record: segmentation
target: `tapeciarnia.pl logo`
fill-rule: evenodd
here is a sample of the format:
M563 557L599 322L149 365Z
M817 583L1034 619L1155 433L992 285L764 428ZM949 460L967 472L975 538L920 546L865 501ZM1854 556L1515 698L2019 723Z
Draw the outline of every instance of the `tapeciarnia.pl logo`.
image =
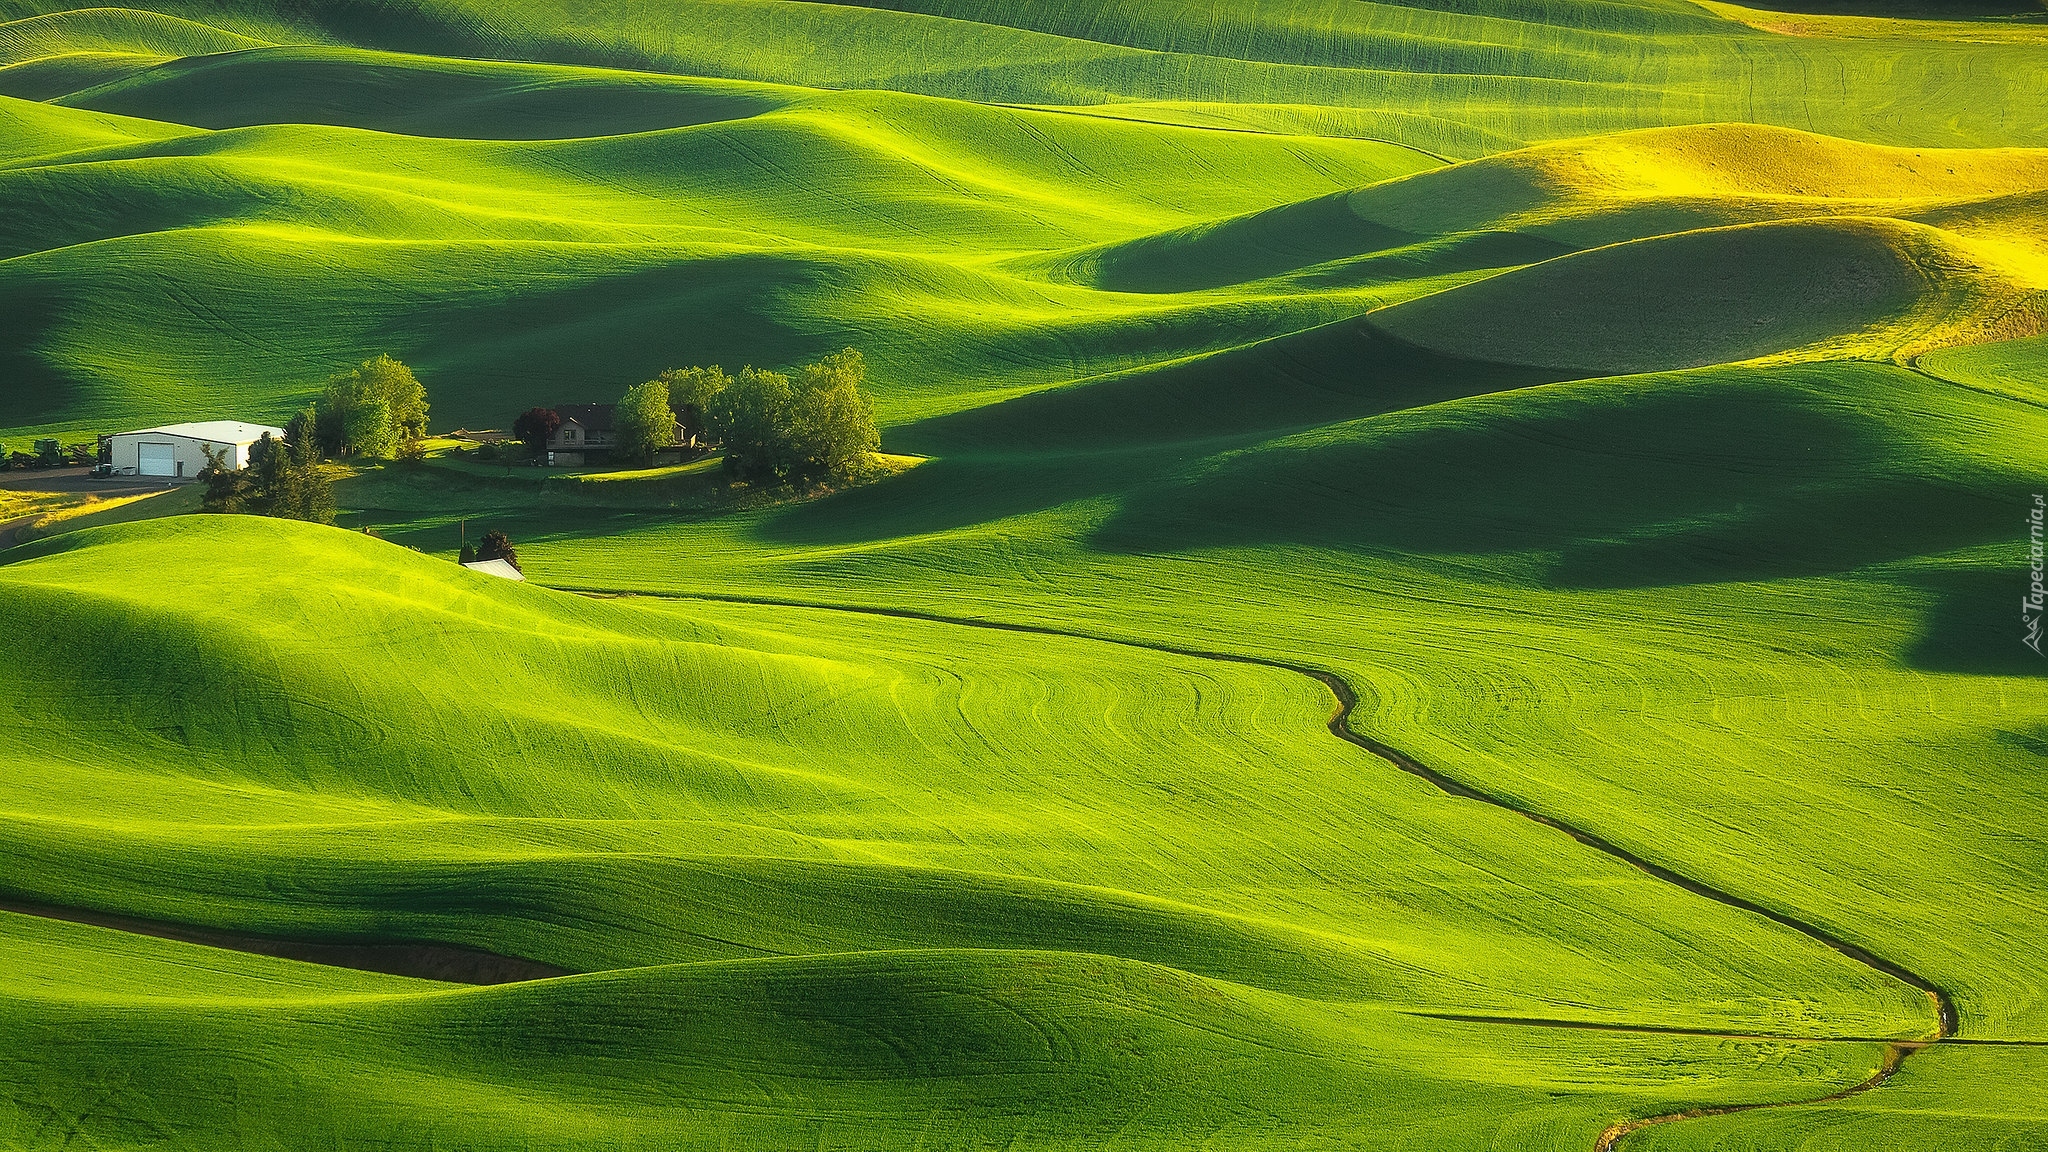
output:
M2043 655L2042 636L2044 606L2048 606L2048 588L2044 588L2044 570L2048 570L2048 562L2044 562L2044 515L2048 515L2048 498L2036 493L2029 511L2029 526L2031 582L2023 602L2022 621L2024 631L2022 642L2039 655Z

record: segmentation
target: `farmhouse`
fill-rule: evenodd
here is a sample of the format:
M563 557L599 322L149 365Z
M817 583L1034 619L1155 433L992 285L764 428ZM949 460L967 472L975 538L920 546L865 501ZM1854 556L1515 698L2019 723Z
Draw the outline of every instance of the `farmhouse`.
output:
M606 459L614 443L614 404L570 404L557 406L553 409L561 419L561 424L549 437L547 444L547 463L551 465L577 466Z
M193 480L207 464L202 448L225 452L229 466L239 470L249 464L249 448L266 433L280 440L284 438L284 429L229 420L184 423L115 434L109 438L110 464L115 474Z
M553 410L562 422L548 438L545 462L551 466L578 466L602 463L608 460L615 445L614 418L615 404L569 404L555 406ZM677 420L671 440L682 440L682 424ZM674 456L673 450L664 455Z

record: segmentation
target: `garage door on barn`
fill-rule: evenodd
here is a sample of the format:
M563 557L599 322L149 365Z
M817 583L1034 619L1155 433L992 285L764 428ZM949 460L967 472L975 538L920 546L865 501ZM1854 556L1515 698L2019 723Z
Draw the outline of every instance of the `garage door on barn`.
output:
M142 476L169 477L174 476L174 446L169 443L152 443L144 442L139 445L139 472Z

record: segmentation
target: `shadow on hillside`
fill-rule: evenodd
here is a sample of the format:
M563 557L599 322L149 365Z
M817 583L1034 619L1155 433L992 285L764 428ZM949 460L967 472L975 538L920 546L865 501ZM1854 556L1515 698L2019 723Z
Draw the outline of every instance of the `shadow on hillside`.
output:
M1080 268L1082 280L1107 291L1138 293L1176 293L1205 290L1262 279L1332 261L1417 244L1425 238L1361 219L1350 207L1349 193L1338 193L1220 221L1147 236L1099 250Z
M650 378L677 363L719 363L736 372L744 363L783 365L807 362L844 346L844 338L794 332L782 301L806 291L832 273L807 260L745 253L706 261L680 260L611 274L558 289L518 292L441 306L410 320L431 352L408 358L434 374L436 410L473 427L503 427L530 404L615 400L626 385Z
M1747 7L1776 12L1817 15L1846 15L1943 20L1962 20L2016 16L2048 17L2048 8L2039 0L1744 0Z
M1210 456L1301 430L1473 395L1546 383L1557 377L1547 371L1468 362L1415 348L1379 333L1361 320L1348 320L1199 359L1018 399L918 424L892 437L891 448L939 457L895 480L792 510L762 529L776 542L811 544L865 541L950 530L1100 497L1121 496L1138 484L1175 475Z
M1406 248L1377 252L1353 258L1334 260L1307 268L1286 278L1290 284L1309 289L1360 287L1491 270L1505 270L1540 262L1578 250L1570 245L1527 233L1508 231L1481 231L1460 234Z
M1922 619L1921 633L1903 655L1908 665L1928 671L1983 675L2048 677L2048 660L2021 642L2027 633L2020 606L2031 579L2029 571L2016 563L2010 567L1937 570L1913 573L1905 582L1931 593L1935 600ZM2008 526L2019 522L2018 503L2008 508ZM2048 742L2034 750L2048 757ZM2048 633L2048 620L2043 620L2042 631ZM2048 649L2048 634L2040 641Z
M35 351L54 326L60 309L54 300L11 293L0 297L0 313L6 316L7 335L0 342L0 409L4 409L7 426L26 427L61 423L75 416L81 396L75 381L55 370ZM28 450L28 442L8 443L9 450Z
M782 105L777 99L615 77L601 82L566 72L524 71L325 53L315 49L186 58L160 65L138 81L74 100L75 106L219 130L269 124L335 125L418 136L497 140L548 140L620 135L744 118Z
M1362 219L1353 209L1351 192L1271 208L1252 214L1152 235L1092 251L1068 266L1069 275L1094 287L1115 292L1162 294L1201 291L1290 275L1299 284L1316 287L1352 287L1527 265L1574 251L1573 246L1522 232L1480 231L1433 238Z
M1902 463L1884 428L1828 394L1800 390L1797 374L1672 378L1668 384L1595 383L1508 403L1480 401L1433 413L1405 413L1214 461L1182 478L1136 490L1092 541L1110 552L1148 552L1251 545L1302 544L1343 551L1392 551L1450 556L1520 555L1519 567L1558 587L1613 588L1819 575L1972 545L2010 533L2020 484L1992 476L1932 477L1923 462Z

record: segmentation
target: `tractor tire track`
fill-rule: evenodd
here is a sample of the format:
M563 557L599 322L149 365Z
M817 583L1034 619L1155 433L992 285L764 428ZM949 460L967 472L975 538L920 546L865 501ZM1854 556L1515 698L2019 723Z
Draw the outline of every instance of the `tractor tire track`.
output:
M1274 658L1193 648L1046 626L953 616L909 609L835 604L779 598L707 593L664 593L558 586L559 590L606 599L639 596L839 612L1106 643L1193 659L1270 668L1312 678L1330 691L1338 704L1326 725L1331 734L1406 773L1426 781L1446 795L1499 808L1560 833L1654 879L1694 895L1764 919L1809 938L1853 962L1913 988L1929 1000L1937 1021L1931 1034L1914 1040L1888 1040L1880 1068L1863 1082L1827 1095L1805 1100L1705 1107L1619 1122L1602 1133L1593 1152L1612 1152L1632 1133L1661 1124L1768 1108L1826 1104L1881 1088L1919 1050L1954 1037L1960 1023L1953 997L1931 980L1825 928L1660 865L1589 830L1457 780L1380 741L1354 730L1350 724L1359 696L1341 676L1321 668Z
M1965 389L1995 399L2048 410L2048 403L1945 377L1922 366L1922 356L1916 355L1905 359L1894 361L1897 366L1928 380L1945 386Z
M1938 1040L1888 1043L1879 1069L1870 1077L1856 1084L1826 1095L1806 1100L1710 1106L1617 1123L1604 1131L1595 1146L1594 1152L1612 1152L1629 1136L1644 1129L1685 1120L1731 1115L1774 1108L1812 1106L1842 1101L1882 1087L1899 1071L1908 1056Z

